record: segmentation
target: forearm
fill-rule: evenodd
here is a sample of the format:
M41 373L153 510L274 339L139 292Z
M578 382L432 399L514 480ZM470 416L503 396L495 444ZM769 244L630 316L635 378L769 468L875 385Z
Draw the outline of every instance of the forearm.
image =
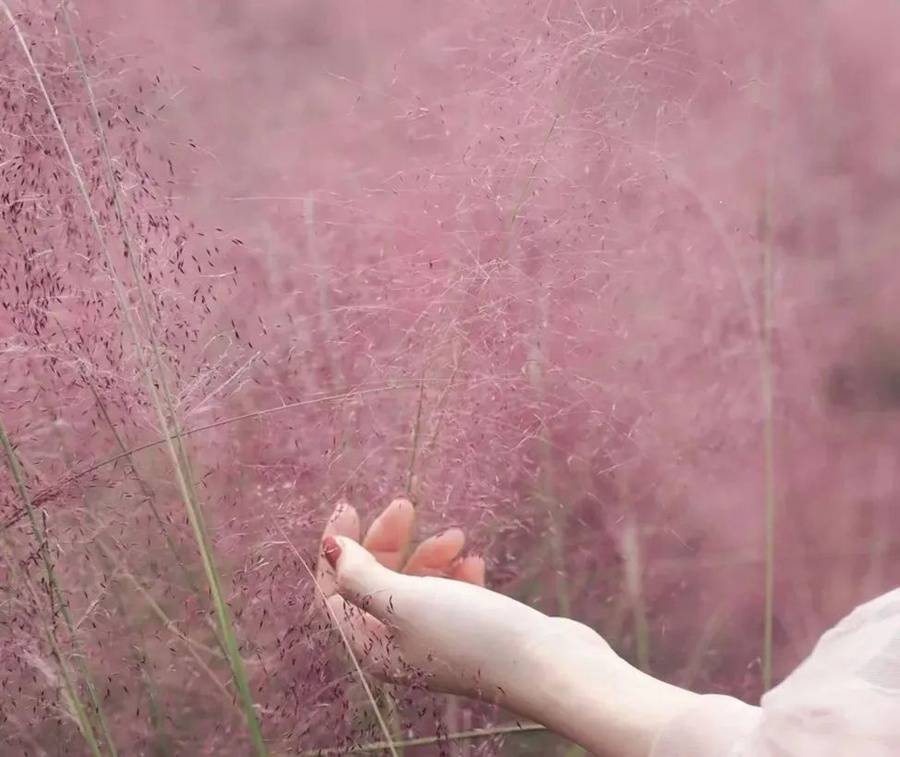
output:
M657 680L639 671L617 656L602 638L585 627L568 621L560 621L529 645L523 656L520 678L506 697L509 708L548 727L602 757L647 757L658 734L670 721L696 704L701 696Z
M368 550L333 526L335 535L325 534L318 581L330 589L329 605L339 603L343 610L332 615L337 624L347 624L349 641L357 655L367 657L378 649L375 667L389 681L426 681L433 690L474 697L498 704L545 725L603 757L681 757L712 757L728 752L721 747L739 731L751 729L759 714L756 709L727 697L702 697L654 679L627 664L591 629L574 621L549 617L523 603L484 588L479 580L468 582L440 576L403 575L380 564ZM338 517L354 516L341 527L352 533L358 532L355 511L338 509ZM400 500L391 517L413 506ZM455 560L456 551L444 559Z

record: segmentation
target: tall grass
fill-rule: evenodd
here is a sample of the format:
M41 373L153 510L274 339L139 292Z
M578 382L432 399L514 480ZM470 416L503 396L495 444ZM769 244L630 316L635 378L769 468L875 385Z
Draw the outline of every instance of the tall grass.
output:
M773 644L773 627L775 595L776 485L773 356L774 302L774 251L773 228L774 220L773 183L770 176L766 186L765 198L763 246L763 284L761 366L763 411L764 456L765 486L765 538L764 635L762 661L762 687L765 692L772 686Z
M515 8L485 1L322 5L283 0L247 7L136 0L121 14L102 0L18 5L3 5L0 173L0 413L21 473L17 482L8 454L0 505L3 540L0 664L10 685L23 685L0 728L9 750L110 751L80 666L86 663L117 751L207 754L404 749L430 755L464 740L472 754L568 754L549 734L492 732L506 718L486 707L394 687L391 714L369 677L366 654L352 664L307 572L335 498L349 498L368 520L385 501L404 492L415 500L422 534L462 525L472 550L487 556L490 586L593 625L630 659L661 677L754 699L799 660L820 632L867 593L886 588L899 560L896 538L876 528L893 506L898 452L892 360L897 321L895 149L896 46L884 40L900 12L889 0L813 3L569 1ZM48 612L40 534L71 613L82 655Z
M0 444L3 448L7 464L28 517L36 549L45 570L46 580L45 586L49 601L48 618L42 621L49 643L63 679L66 700L75 713L80 730L92 754L101 756L101 743L109 754L115 756L117 753L98 694L83 651L78 643L77 632L72 620L67 599L60 586L50 552L49 536L32 505L22 469L12 444L0 418ZM69 669L68 657L61 648L54 629L57 623L57 615L61 616L68 632L69 640L75 651L72 657L79 676L79 681L87 689L90 707L81 700L76 682ZM40 608L40 602L30 580L25 579L36 606ZM91 718L96 716L102 743L98 738ZM12 559L7 557L8 564L12 565Z
M102 251L122 317L139 355L148 349L152 357L143 367L147 388L165 436L172 463L203 566L233 679L239 695L247 725L256 753L262 757L268 753L262 734L228 607L226 603L193 479L190 463L183 444L167 375L153 324L153 313L139 266L140 253L132 242L121 201L118 183L106 142L103 125L78 40L71 25L68 7L64 4L61 10L73 47L90 104L90 111L101 150L122 242L139 299L140 323L132 314L129 299L116 271L116 263L112 257L78 162L72 151L56 110L18 24L7 4L2 2L3 10L14 31L39 87L69 161L71 173L84 204L99 246ZM103 732L107 731L93 685L88 681L88 687L98 711ZM28 504L33 529L36 522ZM107 738L108 747L115 753L111 740Z
M189 458L183 443L172 393L157 337L152 306L139 265L140 255L138 248L133 244L121 201L120 190L107 144L103 124L77 36L72 28L68 8L64 3L62 12L90 103L90 111L101 148L122 242L139 298L141 317L145 331L145 339L141 338L137 322L133 319L124 289L115 274L116 268L105 242L87 192L79 175L79 169L69 147L67 151L100 244L106 256L108 268L113 281L120 307L139 353L148 345L153 360L145 369L147 388L155 407L160 425L166 437L174 471L201 559L229 665L256 753L262 757L269 754L264 741L230 613L224 594L196 488ZM55 114L53 118L64 142L65 135ZM55 112L48 95L47 104L51 112Z

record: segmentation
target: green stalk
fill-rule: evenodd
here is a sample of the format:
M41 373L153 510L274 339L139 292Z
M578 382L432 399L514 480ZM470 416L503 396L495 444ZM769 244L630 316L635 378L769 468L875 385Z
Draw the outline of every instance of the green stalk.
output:
M85 707L78 695L60 649L53 634L47 629L47 637L53 651L53 656L57 660L64 685L65 698L69 705L75 712L80 731L94 757L102 757L101 750Z
M411 434L411 450L406 482L406 496L414 502L413 493L415 473L415 467L418 453L422 421L422 413L424 402L425 378L425 369L423 365L422 374L420 381L415 418Z
M774 299L774 246L772 230L773 203L772 196L772 182L770 176L766 192L765 211L765 238L763 254L763 299L761 379L764 420L763 430L765 483L765 587L762 677L763 690L768 691L772 682L775 553L776 499L774 421L774 384L772 358Z
M87 711L78 694L51 625L41 621L43 630L63 680L63 698L71 714L74 710L74 718L84 739L93 757L102 757L102 752ZM19 576L16 563L12 556L13 550L8 538L4 537L3 542L6 552L3 556L8 568L10 577L14 578L11 584L23 583L31 595L36 609L40 607L40 601L36 591L27 575Z
M146 372L147 384L162 427L167 432L168 445L176 476L204 569L233 679L237 688L252 742L259 757L266 757L268 751L264 741L229 608L225 600L209 537L193 480L190 463L182 441L172 394L169 388L164 364L154 332L152 314L128 228L99 111L78 40L72 28L67 6L63 5L63 15L77 58L81 75L90 100L91 110L102 151L115 212L139 297L140 310L147 332L160 392L148 366ZM115 274L114 263L105 244L104 247L110 271L116 283L122 309L129 323L138 350L142 347L137 328L129 313L127 300ZM85 190L84 195L92 216L96 217Z
M643 672L650 673L650 634L645 601L643 593L643 568L639 529L633 519L629 518L625 525L622 538L622 551L624 563L626 591L632 608L636 646L637 665Z
M551 441L546 427L543 423L540 438L541 452L540 485L537 495L545 507L548 523L548 536L551 548L552 565L555 578L555 589L558 614L565 617L571 617L571 603L566 555L565 515L562 511L556 493ZM539 327L532 336L532 342L530 346L528 373L530 384L542 401L546 399L545 370L546 359L543 348L545 341L540 330L546 323L549 316L549 311L546 295L539 292L538 307Z
M162 357L153 329L153 318L126 222L119 191L95 96L77 38L72 28L67 5L62 4L62 14L77 57L80 71L89 99L113 201L114 210L138 294L138 307L147 335L156 377L142 355L143 342L138 325L131 313L130 304L103 233L99 218L92 204L85 180L61 124L55 107L16 20L4 0L0 0L1 5L27 59L67 155L70 168L104 257L119 306L141 363L150 396L165 434L177 481L201 558L226 653L255 751L259 757L267 757L267 752L230 615L224 596L193 482L188 458L183 446Z
M65 598L58 582L53 564L48 553L46 532L42 528L31 503L20 464L10 441L3 423L0 418L0 445L4 450L9 468L26 511L47 578L48 592L52 603L55 599L70 635L71 642L76 649L77 666L88 691L94 710L97 714L101 732L111 756L116 757L117 753L110 734L102 706L83 654L77 641L76 632ZM88 719L86 710L78 697L74 696L75 690L67 673L62 655L52 631L52 625L48 623L48 635L61 668L69 697L76 710L82 730L89 745L93 744L100 755L95 735Z
M422 737L390 742L396 747L402 746L406 747L425 746L445 742L471 740L510 734L545 732L547 728L538 724L513 725L490 727L452 733L445 736ZM389 742L375 742L348 749L342 748L328 748L306 750L299 753L298 757L322 757L329 755L361 754L387 751L389 747Z

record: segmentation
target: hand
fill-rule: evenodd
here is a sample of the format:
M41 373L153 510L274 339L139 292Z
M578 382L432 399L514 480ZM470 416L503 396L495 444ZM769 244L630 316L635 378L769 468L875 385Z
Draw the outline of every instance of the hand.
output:
M425 682L431 689L502 702L504 692L517 681L522 652L541 635L538 627L552 619L507 597L484 589L485 563L480 556L461 556L466 539L461 530L453 528L423 541L406 560L412 536L415 514L412 503L400 498L391 503L373 523L360 544L360 523L356 511L347 504L338 505L324 531L317 579L331 609L362 664L383 679L394 682Z
M407 560L415 512L407 500L395 500L374 522L360 543L360 523L356 511L347 504L339 505L326 526L321 546L317 580L327 600L330 615L339 623L359 662L382 679L399 683L423 683L433 690L465 695L500 704L565 735L596 754L623 757L647 757L658 733L670 720L695 702L697 695L660 682L628 665L591 628L567 619L549 617L517 601L484 588L484 561L478 557L461 557L466 537L459 529L450 529L421 543Z

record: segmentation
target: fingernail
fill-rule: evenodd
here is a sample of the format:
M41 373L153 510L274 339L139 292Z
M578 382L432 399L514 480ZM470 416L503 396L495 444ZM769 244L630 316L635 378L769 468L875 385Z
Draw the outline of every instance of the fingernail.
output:
M331 536L327 536L323 539L322 544L323 552L326 559L333 569L336 569L336 565L341 553L341 549L335 538Z

